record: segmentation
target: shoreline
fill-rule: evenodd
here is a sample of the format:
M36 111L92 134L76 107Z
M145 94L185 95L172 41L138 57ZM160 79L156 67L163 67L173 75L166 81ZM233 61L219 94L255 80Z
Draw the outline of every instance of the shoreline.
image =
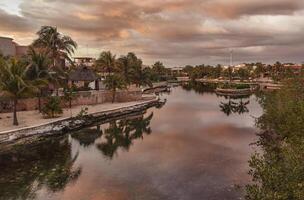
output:
M144 110L157 104L160 100L155 97L148 100L143 100L139 101L122 103L110 104L105 104L90 106L81 106L84 107L89 107L88 115L87 114L81 118L77 118L76 116L63 116L59 118L55 119L44 119L45 122L36 124L31 126L27 126L3 131L0 132L0 144L10 142L29 137L37 135L39 136L46 135L50 135L57 134L70 131L84 127L89 125L95 122L104 120L133 113L140 110ZM70 111L65 109L65 114L69 114ZM76 110L82 109L78 107L74 109L74 115ZM37 110L36 113L38 115Z

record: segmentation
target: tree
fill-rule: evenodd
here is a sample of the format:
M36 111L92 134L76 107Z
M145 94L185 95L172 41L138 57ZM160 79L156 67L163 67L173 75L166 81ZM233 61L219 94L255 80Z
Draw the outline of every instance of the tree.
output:
M249 173L252 177L253 183L247 185L246 190L246 200L300 200L304 199L304 189L303 185L304 175L304 137L303 133L304 127L304 79L301 75L300 77L289 77L289 79L284 81L284 85L281 90L262 97L260 101L264 111L262 116L257 119L257 126L260 130L258 141L255 143L259 146L260 151L253 154L250 159L249 164L251 169Z
M32 85L36 87L38 92L38 109L40 113L41 111L41 98L43 95L43 91L48 85L48 83L53 81L54 79L51 74L49 70L49 67L51 63L47 55L47 52L44 51L40 52L36 51L34 48L30 47L29 52L29 59L30 65L28 70L27 71L27 77L32 83Z
M165 67L162 62L158 61L152 65L152 69L158 76L158 81L159 81L161 77L165 75L166 70Z
M112 74L114 75L108 75L105 80L104 82L105 86L107 89L112 91L112 103L114 103L117 89L124 89L126 84L125 83L123 79L120 75L116 74Z
M34 89L30 84L30 82L26 79L27 67L25 64L20 61L15 60L17 59L12 59L8 61L4 61L3 59L0 59L0 91L1 91L8 97L13 100L13 125L18 125L17 112L17 104L19 99L26 96L32 94L30 93L34 91Z
M50 118L54 118L58 116L58 115L63 113L63 111L61 105L61 101L60 97L56 96L49 96L51 97L47 97L47 101L43 108L42 109L42 113L46 116Z
M77 43L70 37L66 35L64 35L59 32L58 33L57 27L47 26L42 26L40 30L37 32L38 38L39 39L34 40L33 45L35 47L49 50L51 59L52 59L52 66L55 67L57 63L58 60L62 57L63 57L68 60L72 63L71 58L70 60L69 56L72 55L77 47Z
M64 94L63 99L66 104L67 102L70 109L72 108L72 101L77 98L77 93L75 93L75 88L73 87L68 87L64 89Z
M107 72L109 74L113 73L116 69L117 62L116 61L116 55L114 55L109 51L103 51L100 55L96 62L97 68L100 68L103 72Z
M186 65L183 69L183 72L189 75L192 71L193 71L194 67L190 65Z
M250 73L248 69L244 68L239 68L241 69L238 69L237 73L241 80L242 81L243 81L249 78L250 77Z
M126 83L126 84L130 84L133 82L132 77L133 79L134 72L138 66L142 64L142 61L139 59L137 57L134 53L130 52L125 56L121 56L118 60L117 64L121 74L124 79Z
M135 85L140 87L141 86L147 86L152 87L152 81L151 76L152 76L150 68L143 68L138 66L138 67L135 68L132 75L132 80Z

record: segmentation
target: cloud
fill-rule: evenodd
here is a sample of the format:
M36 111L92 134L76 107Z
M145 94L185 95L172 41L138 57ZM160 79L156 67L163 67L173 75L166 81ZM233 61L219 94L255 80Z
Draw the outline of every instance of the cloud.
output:
M0 8L0 17L5 20L0 20L0 35L14 34L17 40L31 42L37 29L43 25L57 26L61 32L69 35L79 43L78 55L84 55L88 52L95 56L102 50L111 50L118 55L133 51L143 58L147 65L159 59L169 66L208 63L206 64L226 63L229 50L233 48L239 62L246 61L260 61L270 62L274 60L293 59L298 62L302 61L301 48L304 44L303 32L304 28L304 9L302 0L245 0L147 0L143 1L131 0L23 0L19 7L20 15L9 14Z

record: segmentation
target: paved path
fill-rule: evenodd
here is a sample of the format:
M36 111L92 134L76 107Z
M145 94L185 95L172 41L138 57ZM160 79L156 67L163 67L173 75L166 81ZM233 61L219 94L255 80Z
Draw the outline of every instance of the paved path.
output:
M61 117L53 119L44 119L40 113L37 110L33 111L22 111L17 113L18 118L19 122L19 126L14 126L12 125L13 121L13 117L12 113L0 113L0 133L6 131L18 129L27 127L36 126L59 120L64 118L77 116L77 114L81 111L81 107L82 108L88 107L88 112L89 114L109 110L116 109L121 107L132 106L146 101L147 100L143 100L141 101L137 101L121 103L107 103L95 105L90 105L76 106L71 109L64 109L64 112Z

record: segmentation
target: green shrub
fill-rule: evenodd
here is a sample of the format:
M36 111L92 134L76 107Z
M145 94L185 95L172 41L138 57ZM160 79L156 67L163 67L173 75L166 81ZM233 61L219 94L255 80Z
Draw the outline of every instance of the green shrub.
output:
M63 111L61 105L61 101L60 97L56 97L50 96L52 97L47 97L47 101L43 108L42 109L42 113L45 117L49 118L53 118L58 117L61 113L62 115Z
M79 118L81 118L88 114L88 109L86 106L85 108L81 108L81 110L76 117Z

